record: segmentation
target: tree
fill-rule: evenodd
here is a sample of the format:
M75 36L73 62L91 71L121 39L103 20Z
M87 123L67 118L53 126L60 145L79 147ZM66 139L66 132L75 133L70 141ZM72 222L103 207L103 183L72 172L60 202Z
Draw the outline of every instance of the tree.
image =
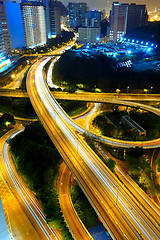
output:
M158 172L160 172L160 158L155 161L155 162L158 166Z
M14 118L11 114L7 113L4 113L0 119L0 125L2 125L6 126L15 124L15 122Z
M107 167L114 173L115 172L115 168L116 162L114 160L110 159L109 158L106 162Z

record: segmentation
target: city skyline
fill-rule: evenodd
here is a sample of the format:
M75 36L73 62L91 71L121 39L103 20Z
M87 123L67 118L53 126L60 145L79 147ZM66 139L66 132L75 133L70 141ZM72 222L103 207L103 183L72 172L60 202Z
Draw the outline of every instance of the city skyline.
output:
M154 8L160 8L160 1L158 0L133 0L135 1L131 0L119 0L120 3L131 3L142 4L146 4L148 10L152 10L152 11L156 9ZM79 0L79 2L86 2L91 10L98 9L108 8L107 7L109 1L110 3L110 7L114 1L110 0L98 0L100 1L94 0L89 0L85 1L83 0ZM65 5L66 5L70 2L78 2L78 1L62 0L61 2Z

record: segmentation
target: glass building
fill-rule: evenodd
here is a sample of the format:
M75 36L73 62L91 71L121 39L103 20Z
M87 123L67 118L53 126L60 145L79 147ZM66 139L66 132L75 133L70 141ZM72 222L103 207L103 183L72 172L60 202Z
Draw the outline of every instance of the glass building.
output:
M21 9L23 26L25 41L25 46L28 48L34 48L34 47L46 44L47 40L46 33L46 27L45 12L45 8L41 3L37 3L31 2L33 3L21 3Z

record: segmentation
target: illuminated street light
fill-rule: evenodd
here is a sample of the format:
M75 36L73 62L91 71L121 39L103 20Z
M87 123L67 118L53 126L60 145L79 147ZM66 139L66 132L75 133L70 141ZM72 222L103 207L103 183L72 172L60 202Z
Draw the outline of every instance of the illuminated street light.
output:
M8 128L8 125L11 124L7 121L5 124Z
M15 76L13 73L11 76L14 80Z
M116 93L119 94L120 93L120 89L116 89Z
M148 93L148 89L144 89L144 93L147 94Z

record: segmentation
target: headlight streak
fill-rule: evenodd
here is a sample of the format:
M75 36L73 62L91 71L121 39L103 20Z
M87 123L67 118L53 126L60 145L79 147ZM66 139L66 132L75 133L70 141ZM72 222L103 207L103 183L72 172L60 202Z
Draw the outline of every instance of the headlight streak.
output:
M77 144L76 137L68 130L65 121L66 121L68 122L68 118L57 104L52 98L50 98L48 92L47 94L47 89L43 81L43 75L41 74L43 66L46 64L47 60L46 59L46 63L45 60L42 64L41 63L37 69L35 76L35 81L37 89L37 90L45 105L47 109L50 113L56 122L58 122L58 124L65 134L75 146L76 148ZM84 157L84 148L82 152L82 147L79 143L78 148L78 150L82 155L88 162L94 171L97 172L98 176L100 180L103 180L103 182L110 190L110 191L116 198L116 192L111 189L111 187L109 187L109 183L106 182L105 178L102 174L91 162L87 156L88 152L87 154L86 152ZM125 209L129 210L129 214L137 225L143 232L146 235L147 239L152 239L153 236L148 235L141 223L141 228L139 225L139 220L137 223L136 220L136 219L133 214L130 210L127 205L122 204L122 200L120 197L119 199L121 202L121 203ZM58 114L54 113L53 107L53 105L56 110L58 109ZM157 237L150 227L151 226L148 226L151 231L156 237L155 239L157 239ZM139 214L138 212L138 216L144 221ZM113 183L108 179L110 182L110 184L114 184ZM135 210L134 208L135 212L137 212L136 208ZM70 121L69 123L66 123L70 125ZM115 188L116 188L116 186L112 186ZM65 120L62 120L63 117ZM43 88L43 92L42 90Z
M43 223L47 224L45 220L45 217L42 211L41 210L32 198L31 196L21 182L21 181L17 176L12 169L8 155L8 143L5 143L4 150L4 157L6 165L6 168L11 181L12 181L13 184L20 197L31 214L48 240L51 240L52 238ZM11 139L18 134L24 130L25 129L22 129L12 135L9 139ZM40 215L44 222L44 223L42 221L35 212L34 209L35 208ZM56 237L55 234L52 229L48 226L48 227L56 239L59 239L59 237ZM27 199L26 197L27 195ZM33 204L33 208L32 206Z

